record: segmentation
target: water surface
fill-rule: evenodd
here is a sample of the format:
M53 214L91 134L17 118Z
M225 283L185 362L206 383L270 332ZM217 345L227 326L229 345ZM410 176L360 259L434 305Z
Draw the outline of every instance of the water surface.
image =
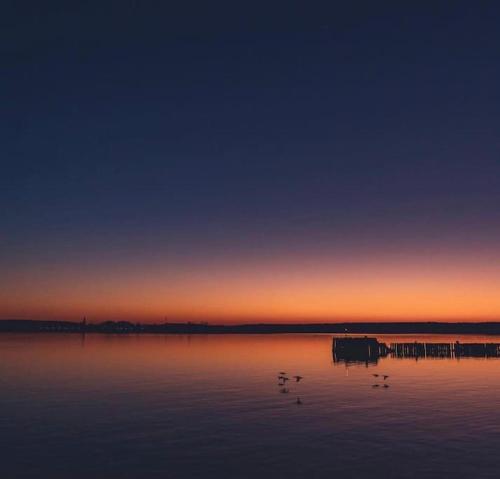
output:
M296 477L376 477L403 478L426 477L484 478L500 476L500 361L494 358L380 359L375 364L333 362L332 335L223 335L195 336L34 334L4 334L0 336L0 442L3 478L87 478ZM500 342L499 337L377 336L386 343L415 341L430 342ZM290 379L284 387L278 385L278 372L285 371ZM291 376L298 374L305 378L297 383ZM372 374L389 374L386 381Z

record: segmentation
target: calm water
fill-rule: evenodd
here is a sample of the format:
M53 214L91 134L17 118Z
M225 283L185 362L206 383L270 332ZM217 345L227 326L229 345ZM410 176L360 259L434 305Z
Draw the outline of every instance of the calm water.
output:
M0 335L0 427L1 475L6 478L83 478L294 477L357 478L367 475L389 478L437 477L474 478L500 477L500 361L496 359L380 359L376 365L333 363L331 335L219 336L148 336L8 335ZM499 341L499 337L377 336L380 341ZM278 384L278 371L305 377L300 383L289 381L285 393ZM388 374L388 388L371 386L384 381L371 375L375 373Z

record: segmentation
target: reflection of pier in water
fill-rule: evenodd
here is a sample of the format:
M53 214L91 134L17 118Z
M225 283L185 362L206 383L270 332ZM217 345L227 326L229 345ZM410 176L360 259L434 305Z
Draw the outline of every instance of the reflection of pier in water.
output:
M388 346L372 337L344 337L340 338L333 338L332 352L334 362L376 364L380 358L389 356L393 358L411 358L415 359L438 358L500 358L500 343L462 343L458 341L450 343L422 343L418 342L400 343L392 343Z

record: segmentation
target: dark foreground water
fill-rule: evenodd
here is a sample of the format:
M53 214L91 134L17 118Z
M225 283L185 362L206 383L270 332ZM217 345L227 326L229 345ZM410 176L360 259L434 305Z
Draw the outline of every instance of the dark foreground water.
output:
M376 363L348 364L332 361L332 335L218 336L193 336L7 335L0 335L0 476L4 478L189 478L193 477L254 478L292 478L299 477L352 478L373 477L396 478L500 478L500 363L499 359L471 358L410 359L382 358ZM500 342L500 338L415 336L399 337L377 337L388 343L400 341L446 342L455 340ZM291 379L284 387L278 385L278 372L285 371ZM389 374L385 382L372 374ZM291 377L297 374L305 377L298 383Z

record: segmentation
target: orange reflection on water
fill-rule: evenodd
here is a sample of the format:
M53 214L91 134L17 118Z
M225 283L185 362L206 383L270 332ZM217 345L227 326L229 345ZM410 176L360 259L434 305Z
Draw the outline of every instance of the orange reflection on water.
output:
M246 383L250 394L275 392L278 373L283 370L291 377L296 374L305 376L304 382L313 392L316 385L323 387L330 381L338 381L340 377L363 378L367 386L371 383L373 371L391 375L391 386L399 385L417 392L421 382L439 390L455 387L453 379L470 384L489 384L493 374L497 374L500 363L499 359L468 358L438 359L434 358L418 359L380 358L377 364L352 364L334 363L332 353L332 335L299 334L255 335L152 335L2 334L0 340L3 353L2 373L15 383L67 386L74 385L78 389L92 384L106 389L110 381L115 384L125 381L165 384L170 380L191 388L201 389L208 384L231 384L239 388ZM377 340L389 344L395 342L429 342L452 343L458 339L462 342L500 342L500 338L490 336L422 335L379 335ZM342 389L354 385L359 386L359 380L353 383L342 381L339 389L332 390L332 394L342 394Z

